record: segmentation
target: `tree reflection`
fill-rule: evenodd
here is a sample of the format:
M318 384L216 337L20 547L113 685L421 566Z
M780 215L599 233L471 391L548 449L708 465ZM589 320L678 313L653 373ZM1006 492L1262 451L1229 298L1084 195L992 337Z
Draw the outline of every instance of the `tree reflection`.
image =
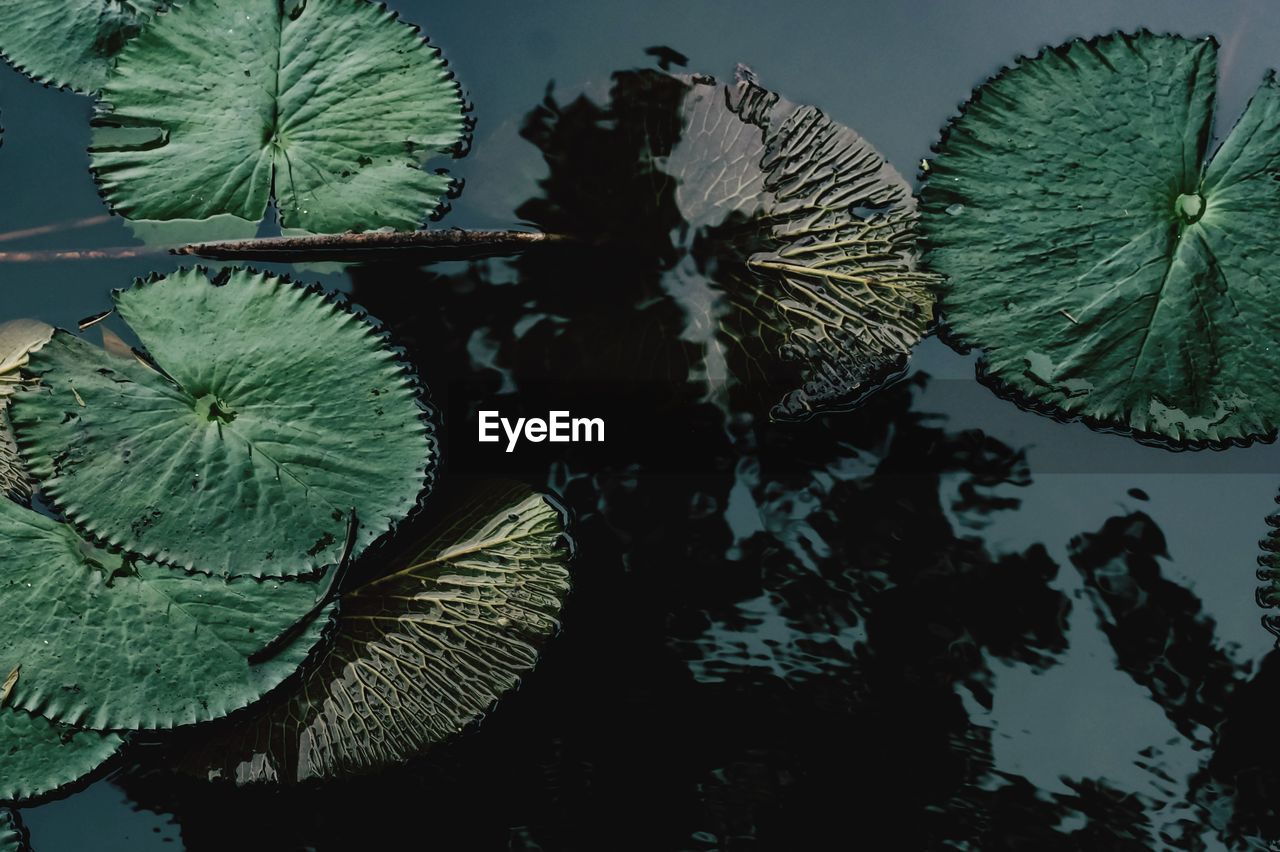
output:
M516 474L560 492L575 515L580 561L563 631L529 681L474 732L399 771L313 789L243 790L176 779L148 760L118 780L142 806L176 814L190 849L401 848L407 843L445 849L826 849L883 836L902 849L1203 849L1204 824L1233 846L1276 831L1279 756L1266 729L1280 680L1274 655L1252 679L1220 647L1194 593L1162 576L1163 535L1146 514L1118 517L1072 543L1071 558L1121 669L1143 688L1206 759L1186 785L1205 822L1194 826L1167 816L1171 803L1100 777L1071 779L1052 791L999 767L980 710L992 707L998 679L993 661L1044 672L1067 653L1069 600L1057 587L1059 567L1044 546L1004 553L974 534L995 517L1017 510L1031 475L1022 452L977 431L955 431L919 402L930 379L919 372L837 417L779 426L760 417L754 399L709 397L701 350L688 336L688 309L669 285L688 245L672 238L685 227L671 183L646 153L673 128L684 85L645 74L618 74L608 102L547 100L528 116L523 134L543 152L549 171L540 196L521 206L521 216L549 229L597 235L600 243L432 272L386 264L353 268L354 295L405 344L446 413L447 476ZM528 445L515 457L472 439L477 409L500 406L507 417L540 416L557 407L607 419L607 445Z

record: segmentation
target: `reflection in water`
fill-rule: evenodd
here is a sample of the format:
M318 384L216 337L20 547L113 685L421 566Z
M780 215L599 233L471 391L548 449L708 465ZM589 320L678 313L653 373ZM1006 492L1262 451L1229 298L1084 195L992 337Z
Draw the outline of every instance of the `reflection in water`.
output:
M978 537L995 520L1016 512L1033 475L1022 451L921 409L930 378L918 372L837 417L781 426L761 417L757 399L707 396L705 350L690 328L687 298L671 279L686 261L686 223L673 185L651 156L655 114L676 115L687 85L622 73L608 103L548 101L528 116L524 133L545 154L550 176L520 214L547 229L627 237L632 248L556 248L508 261L423 270L388 265L353 268L355 299L391 324L445 409L450 476L520 475L559 491L575 515L580 553L564 629L526 684L480 728L404 770L311 790L245 791L177 779L147 760L118 780L142 807L177 814L188 849L398 848L410 828L441 849L826 849L834 838L892 836L900 849L1116 849L1258 847L1278 835L1279 761L1268 724L1280 690L1280 665L1270 656L1256 675L1221 647L1193 592L1162 575L1163 534L1145 514L1117 517L1075 539L1069 555L1121 670L1161 708L1199 760L1188 775L1153 752L1144 758L1156 789L1104 777L1071 777L1049 790L997 762L990 718L1002 673L1014 669L1036 675L1061 664L1072 646L1054 542L1008 551ZM478 407L500 407L509 419L564 408L606 418L608 445L531 445L514 457L473 441Z

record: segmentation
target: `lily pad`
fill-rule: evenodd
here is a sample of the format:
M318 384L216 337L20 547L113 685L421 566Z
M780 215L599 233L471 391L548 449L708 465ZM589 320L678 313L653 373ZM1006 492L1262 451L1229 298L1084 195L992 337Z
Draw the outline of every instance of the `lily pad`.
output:
M8 705L63 723L100 730L163 729L215 719L248 705L297 671L319 640L326 619L314 618L298 636L268 660L256 664L250 659L290 630L314 608L321 584L299 581L227 579L187 573L102 550L78 537L71 527L9 502L0 501L0 537L6 544L0 559L0 670L20 672L9 693Z
M240 783L301 781L376 770L407 760L474 723L536 663L540 645L556 630L558 613L569 585L564 518L546 499L520 484L479 483L448 499L449 509L405 556L390 562L392 571L342 596L334 643L293 693L210 741L188 757L184 765L202 777L228 779Z
M1210 159L1218 47L1215 42L1143 33L1072 42L1020 61L981 87L942 136L922 195L929 265L947 278L941 301L950 334L959 345L982 348L985 372L993 382L1031 406L1159 440L1197 445L1242 442L1275 430L1280 400L1271 390L1280 367L1280 312L1273 307L1280 269L1269 235L1280 223L1280 83L1268 76L1225 141Z
M102 89L117 52L159 11L170 4L165 0L10 0L0 0L0 53L9 63L36 81L86 94Z
M27 852L28 846L25 831L22 826L17 813L9 809L0 809L0 852Z
M0 802L20 803L52 794L85 778L117 754L124 744L120 735L72 729L21 711L8 708L0 708L0 754L4 755L3 770L0 774ZM4 827L0 824L0 850L3 850Z
M452 186L448 177L422 168L424 158L451 151L466 137L466 123L460 89L438 51L383 6L362 0L199 0L160 15L121 51L116 70L105 85L95 125L117 131L97 134L90 158L105 198L115 210L132 219L202 219L227 213L253 222L262 219L274 194L282 226L316 232L418 227L439 206Z
M917 206L909 183L862 137L814 107L797 105L759 85L744 68L735 84L724 86L702 77L687 78L689 89L680 108L681 135L659 166L677 181L674 199L696 236L690 256L694 265L724 297L709 311L718 321L715 347L732 351L725 360L745 385L777 371L776 361L795 365L794 385L772 409L775 419L795 419L849 406L879 380L899 369L932 320L932 276L917 268Z
M10 415L26 464L50 500L77 526L98 541L171 565L228 576L298 576L340 561L353 509L360 523L357 551L407 515L426 486L437 454L431 425L410 370L369 323L316 292L271 275L236 269L210 281L201 270L186 270L115 293L115 304L159 369L119 359L63 331L32 357L26 373L40 383L15 395Z

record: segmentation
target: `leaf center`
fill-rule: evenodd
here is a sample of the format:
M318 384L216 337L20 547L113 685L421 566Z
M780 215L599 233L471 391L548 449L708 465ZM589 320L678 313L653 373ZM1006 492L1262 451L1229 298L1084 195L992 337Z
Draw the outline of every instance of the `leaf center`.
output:
M195 411L198 417L202 419L226 425L231 423L237 418L237 413L234 408L217 396L212 394L207 394L197 399L195 403Z
M1198 221L1203 215L1205 208L1205 203L1203 197L1197 193L1183 193L1178 196L1174 203L1174 209L1184 224L1192 224Z

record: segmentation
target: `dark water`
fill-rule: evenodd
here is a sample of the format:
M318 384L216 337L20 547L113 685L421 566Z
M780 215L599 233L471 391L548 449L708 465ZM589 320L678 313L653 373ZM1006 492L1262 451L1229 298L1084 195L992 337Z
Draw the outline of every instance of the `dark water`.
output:
M1254 599L1256 555L1280 477L1280 449L1271 444L1224 452L1172 453L1017 410L973 381L973 362L930 339L916 352L910 376L852 413L799 425L775 425L705 402L680 335L684 317L662 288L663 264L644 250L539 253L513 262L293 271L352 293L412 351L446 416L446 476L504 474L556 489L576 514L581 555L563 632L533 677L476 732L414 765L378 778L308 790L250 794L174 780L146 758L67 799L23 812L37 849L788 849L871 848L936 849L1265 849L1280 836L1280 755L1270 723L1280 696L1280 662ZM1020 52L1117 28L1216 34L1221 44L1221 132L1271 65L1280 65L1280 9L1259 3L911 3L465 3L394 2L441 45L478 106L474 154L456 168L469 182L447 223L470 227L624 222L651 201L629 171L627 114L607 111L612 71L653 64L643 49L666 44L690 56L690 68L727 77L739 61L750 63L764 84L856 128L908 174L969 90ZM101 213L86 163L88 101L37 87L3 70L0 232ZM164 256L127 261L4 264L0 319L31 315L64 326L105 306L108 289L176 264ZM505 453L474 442L474 411L483 406L517 417L563 407L609 420L606 446ZM90 248L132 242L117 221L25 241L21 248ZM528 119L553 81L556 108Z

